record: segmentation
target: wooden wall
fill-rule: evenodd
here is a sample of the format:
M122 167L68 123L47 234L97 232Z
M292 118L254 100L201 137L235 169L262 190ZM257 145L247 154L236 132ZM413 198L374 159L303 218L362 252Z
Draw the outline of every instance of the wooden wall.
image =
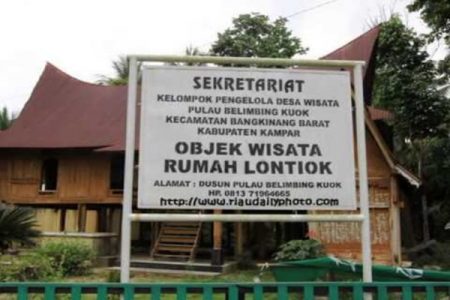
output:
M367 129L366 132L367 165L368 175L369 178L380 178L389 179L392 172L388 164L376 142L371 133ZM356 168L358 168L357 164L356 151L355 149L355 154Z
M109 189L110 167L111 154L105 153L97 153L89 151L76 151L52 152L52 153L37 151L8 151L2 150L0 154L0 199L9 203L26 204L68 204L91 203L120 203L122 198L122 194L115 194ZM54 192L40 191L42 161L49 157L58 159L58 177L57 190Z
M111 160L115 154L109 153L98 153L87 150L42 151L34 150L8 150L0 149L0 201L14 204L29 205L35 208L39 229L43 231L52 232L64 231L69 232L98 232L102 231L119 232L121 215L119 205L122 200L122 194L117 191L110 190L110 176ZM58 160L57 191L40 191L43 160L53 158ZM101 209L108 210L106 216L101 214ZM109 225L102 229L101 223Z
M9 180L10 182L9 175L9 162L6 156L0 154L0 200L6 200L7 196L7 192L9 189Z
M383 188L372 183L369 188L371 227L372 256L375 261L389 263L399 263L399 253L400 249L393 249L392 238L393 234L392 221L393 216L391 211L392 207L389 188L389 184ZM351 259L361 259L361 243L360 245L361 230L359 222L324 222L322 223L310 224L310 229L315 237L322 241L325 245L328 253L341 257ZM350 212L348 211L343 212L329 211L323 213L335 214L352 213L359 213L359 210Z
M396 182L391 170L382 153L369 131L366 131L367 157L369 184L369 203L371 219L371 228L372 256L375 261L392 264L400 263L401 255L401 246L399 230L400 223L399 204L395 196L398 194ZM328 253L341 257L351 259L361 259L361 237L360 223L356 222L324 222L322 223L309 224L310 229L316 237L324 243ZM313 213L342 214L357 213L360 211L330 211L310 212Z
M50 153L44 153L40 151L0 151L0 199L11 203L40 205L97 204L121 204L122 194L113 194L109 187L111 154L88 151L63 151ZM391 170L382 153L371 134L367 132L367 146L368 174L370 181L370 198L371 220L373 255L374 259L381 262L398 263L400 258L399 205L395 198L398 192ZM329 253L342 257L359 258L361 253L360 238L360 223L317 223L308 225L318 238L324 242ZM58 176L58 188L56 192L40 192L39 187L40 183L42 160L48 157L57 158L59 163ZM59 223L61 210L47 210L38 212L43 220L42 229L51 231L60 229ZM75 211L66 211L65 222L66 230L77 229L77 216ZM96 230L99 216L95 213L88 213L85 222L85 231ZM312 211L309 213L344 213L336 212Z
M107 220L103 220L103 222L107 222L107 228L100 230L99 225L101 216L98 210L94 209L87 209L86 214L86 223L83 231L79 227L79 211L75 208L63 208L56 206L52 208L39 206L34 208L37 224L37 229L46 232L59 232L63 231L68 232L81 232L79 231L90 233L101 232L113 232L119 234L120 232L121 210L119 207L109 207L109 215L106 216ZM60 223L64 221L64 226Z

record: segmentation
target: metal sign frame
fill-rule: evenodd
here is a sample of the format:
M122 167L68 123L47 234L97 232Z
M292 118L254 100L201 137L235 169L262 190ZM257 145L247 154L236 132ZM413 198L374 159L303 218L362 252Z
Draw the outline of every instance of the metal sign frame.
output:
M365 126L365 110L363 96L363 61L284 59L231 57L191 56L136 55L128 56L130 65L129 72L126 129L125 167L124 192L122 207L121 247L120 278L122 283L129 282L130 272L131 240L131 222L193 221L212 222L264 222L268 221L277 222L361 222L361 241L363 261L363 282L372 282L372 269L370 227L366 149ZM138 75L138 62L177 63L189 63L234 64L264 66L273 65L289 67L298 66L306 67L345 68L351 68L353 72L354 99L356 111L355 117L358 165L360 214L350 214L328 215L324 214L310 215L255 214L183 214L161 213L140 214L132 213L133 183L135 156L135 140Z

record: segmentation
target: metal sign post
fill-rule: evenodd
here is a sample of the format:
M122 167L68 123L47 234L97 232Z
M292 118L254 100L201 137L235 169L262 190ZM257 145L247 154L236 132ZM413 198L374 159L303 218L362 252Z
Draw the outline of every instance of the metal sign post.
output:
M360 212L364 217L361 225L361 238L363 262L363 280L366 282L372 282L372 269L370 223L369 199L368 192L367 163L366 153L365 120L365 112L363 95L362 66L361 64L356 64L353 69L353 75L355 94L356 120L358 162L359 184L360 206Z
M129 55L130 63L127 111L125 170L124 195L122 214L121 253L121 282L129 282L130 271L131 222L189 221L220 222L258 222L262 221L285 222L361 222L361 239L363 262L363 278L365 282L372 282L372 272L369 205L368 196L365 127L362 75L362 68L365 62L355 61L299 60L289 59L253 58L231 57L162 56ZM353 83L355 91L354 99L356 110L355 120L356 130L359 184L360 213L345 215L327 215L323 214L311 215L253 214L214 214L210 215L200 214L174 214L170 213L132 214L135 143L137 94L138 62L171 62L233 64L266 66L293 66L335 68L348 68L353 70Z
M128 94L127 108L126 129L126 140L125 163L124 196L122 207L121 247L121 270L120 275L122 283L128 282L130 275L131 232L131 223L130 216L132 212L134 166L135 158L135 139L136 117L137 73L137 57L130 57L129 60L130 67L129 71Z

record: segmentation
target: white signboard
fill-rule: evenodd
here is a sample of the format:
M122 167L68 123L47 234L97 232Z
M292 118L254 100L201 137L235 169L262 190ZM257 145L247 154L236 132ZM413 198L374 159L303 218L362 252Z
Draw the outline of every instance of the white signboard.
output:
M282 70L272 69L178 67L147 67L143 73L141 111L138 207L143 208L177 209L302 210L306 209L345 210L356 208L355 174L350 82L349 71Z

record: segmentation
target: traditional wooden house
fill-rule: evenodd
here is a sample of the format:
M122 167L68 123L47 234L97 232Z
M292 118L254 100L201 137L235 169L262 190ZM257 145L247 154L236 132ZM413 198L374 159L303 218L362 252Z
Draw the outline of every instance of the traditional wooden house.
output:
M28 101L20 115L10 129L0 133L0 200L18 205L26 205L35 207L41 230L49 234L62 235L77 232L92 234L109 233L120 236L122 190L124 173L124 151L127 86L105 86L83 82L66 74L51 64L47 64ZM254 250L252 254L267 258L270 253L257 253L267 249L272 250L281 242L294 238L305 238L308 231L324 242L329 253L339 256L357 258L360 254L360 231L358 223L282 224L209 224L161 224L135 223L132 231L134 253L145 253L155 258L170 259L192 259L196 257L210 258L210 250L214 248L213 264L221 264L222 256L233 257L244 255L247 249ZM366 112L367 148L373 254L375 260L391 263L399 263L401 259L401 226L400 211L405 200L401 187L418 186L419 180L398 164L392 155L386 133L384 120L392 116L387 112L368 107ZM366 103L370 104L372 82L374 71L374 53L379 29L375 28L341 48L328 55L324 59L347 59L363 60L367 62L364 82Z
M394 117L388 112L371 107L372 97L372 87L375 74L377 43L380 27L375 27L354 40L321 58L324 59L360 60L366 62L364 73L364 100L367 106L365 121L366 125L366 136L369 188L369 201L371 224L372 256L377 261L393 264L399 264L402 259L401 238L402 240L401 216L400 211L407 200L403 192L404 188L409 189L413 186L417 188L420 184L419 179L397 163L391 151L392 145L392 138L390 129L386 122ZM316 233L317 237L326 244L328 252L333 253L339 256L354 259L360 258L360 224L354 223L321 223L309 225Z

